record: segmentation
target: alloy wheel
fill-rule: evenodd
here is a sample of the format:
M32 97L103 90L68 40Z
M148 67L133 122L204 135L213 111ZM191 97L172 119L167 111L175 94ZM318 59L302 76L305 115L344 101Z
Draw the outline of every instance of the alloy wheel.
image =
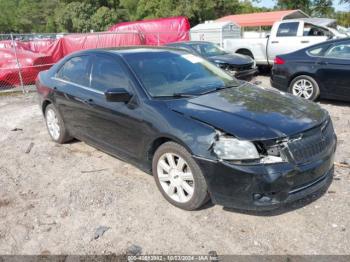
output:
M157 172L159 181L162 188L167 195L172 199L177 202L181 203L185 203L189 201L192 197L194 193L194 178L191 170L187 162L183 158L176 154L170 153L164 153L159 159L157 163Z
M292 94L296 96L301 97L306 99L310 99L312 96L314 92L314 87L312 83L309 80L305 79L301 79L297 81L296 81L293 86L292 89Z
M59 121L56 114L54 110L50 109L48 109L46 113L46 121L48 129L50 134L54 140L58 140L60 135L60 130Z

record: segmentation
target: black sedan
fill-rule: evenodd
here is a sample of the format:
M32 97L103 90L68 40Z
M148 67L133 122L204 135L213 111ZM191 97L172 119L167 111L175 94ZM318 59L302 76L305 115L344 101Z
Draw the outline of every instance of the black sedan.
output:
M325 42L291 53L277 56L272 70L271 82L272 86L284 91L288 91L294 95L310 100L315 100L319 97L339 100L350 101L350 38L345 39L335 40Z
M275 90L266 90L246 82L238 81L205 59L182 50L170 48L133 47L135 48L89 50L67 56L49 70L40 73L36 83L40 104L50 136L57 143L67 142L74 137L110 154L134 164L153 175L160 191L169 202L178 207L188 210L197 209L211 198L214 203L244 209L270 209L303 197L329 185L333 174L333 160L336 144L336 138L329 115L316 104Z
M226 71L230 74L239 79L244 80L251 80L258 72L255 61L254 59L248 56L240 54L230 53L221 48L215 44L210 42L200 41L187 41L185 42L179 42L167 44L167 46L179 48L184 49L198 56L201 56L206 59L215 64Z

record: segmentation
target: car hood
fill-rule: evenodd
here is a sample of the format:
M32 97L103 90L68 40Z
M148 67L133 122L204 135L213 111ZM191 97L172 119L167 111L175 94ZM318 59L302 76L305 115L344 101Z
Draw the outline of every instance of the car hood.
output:
M234 65L245 65L251 63L253 63L253 59L251 57L239 54L224 54L226 55L221 55L208 57L208 60L215 63L226 63Z
M266 89L247 83L238 87L234 87L188 99L177 99L167 101L169 109L194 119L205 123L217 129L242 139L251 140L265 140L291 136L307 130L320 124L327 119L328 113L316 104L273 89Z

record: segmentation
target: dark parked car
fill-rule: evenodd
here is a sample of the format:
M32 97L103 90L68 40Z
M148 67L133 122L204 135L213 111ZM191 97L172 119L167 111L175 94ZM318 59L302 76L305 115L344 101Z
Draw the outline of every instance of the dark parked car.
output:
M246 82L238 81L208 61L183 50L168 48L135 47L122 49L89 50L73 54L63 59L49 70L40 73L36 84L40 99L40 104L51 138L58 143L65 143L74 137L131 163L152 174L161 193L173 205L188 210L199 208L211 198L214 203L245 209L269 209L303 197L327 186L332 179L336 137L328 113L316 104L275 90L266 90Z
M335 40L325 42L291 53L277 56L272 70L271 85L281 90L290 92L294 95L310 100L314 100L319 97L339 100L350 101L350 38L345 39Z
M174 47L184 49L198 56L201 56L206 59L215 64L229 73L239 79L246 80L250 80L257 74L258 70L256 66L255 60L249 56L234 53L230 53L221 48L215 44L210 42L200 41L188 41L186 42L179 42L167 44L166 46Z

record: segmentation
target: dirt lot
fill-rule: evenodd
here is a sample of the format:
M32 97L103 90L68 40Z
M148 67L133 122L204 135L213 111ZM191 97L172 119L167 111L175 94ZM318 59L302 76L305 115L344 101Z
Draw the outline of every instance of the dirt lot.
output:
M220 206L207 205L203 210L192 212L183 211L172 206L166 202L158 191L152 177L130 165L113 158L81 142L59 145L50 141L34 94L0 97L0 254L87 254L120 253L130 250L161 254L206 254L210 251L215 251L219 254L350 254L350 168L336 166L334 183L322 197L318 195L273 213L254 214L227 210ZM321 101L321 106L330 111L339 141L336 162L350 162L350 104L325 101ZM268 86L268 77L260 77L264 85ZM108 230L102 235L96 231Z

